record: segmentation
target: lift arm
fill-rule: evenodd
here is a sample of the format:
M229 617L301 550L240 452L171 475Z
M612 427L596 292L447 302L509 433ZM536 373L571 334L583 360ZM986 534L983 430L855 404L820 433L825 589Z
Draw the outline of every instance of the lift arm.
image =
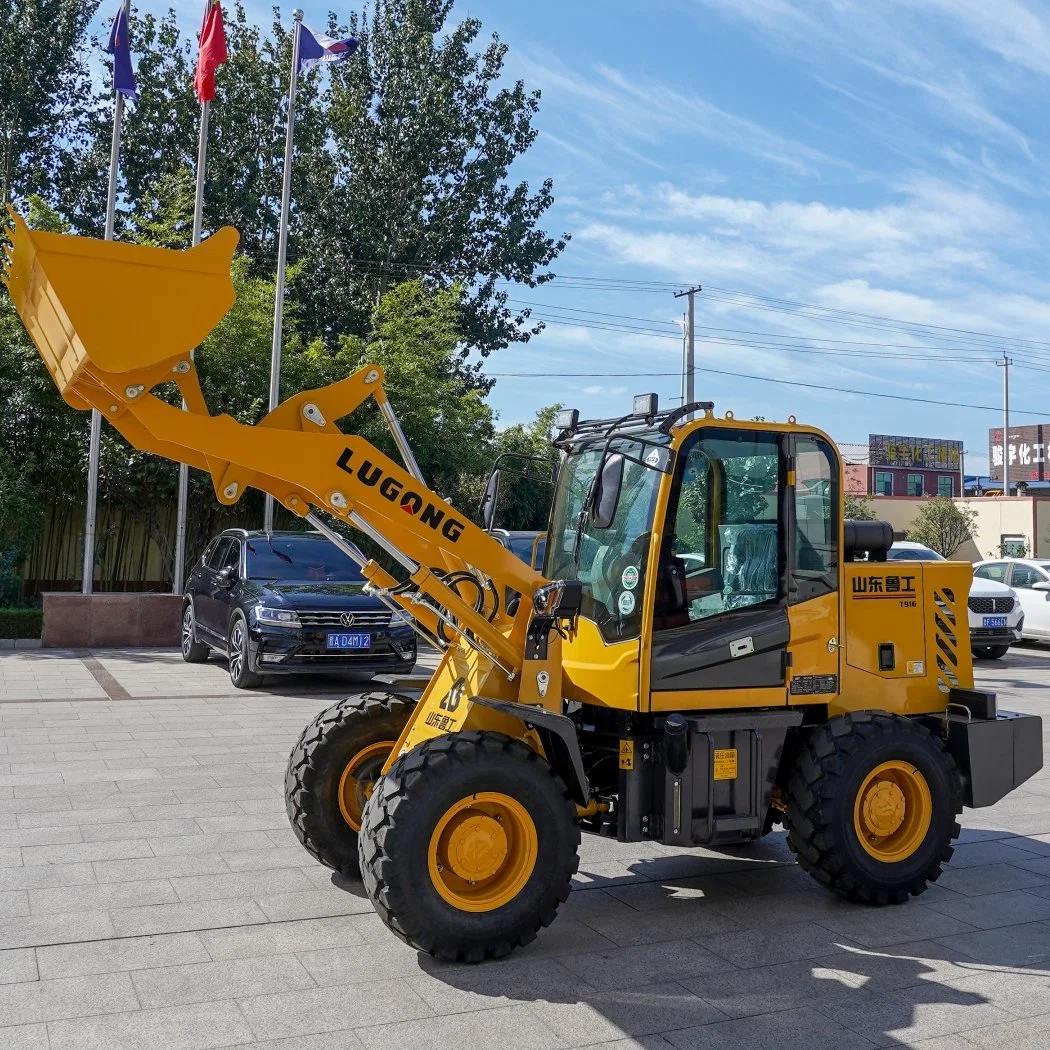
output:
M4 284L64 400L76 409L96 408L134 446L209 472L219 503L234 505L249 485L270 494L291 512L306 518L316 506L364 531L402 565L409 579L392 592L396 579L372 561L363 566L369 582L432 629L452 617L461 636L484 652L510 681L519 673L532 594L543 578L426 486L385 394L381 367L369 364L347 379L290 397L252 427L225 415L209 415L190 353L222 319L236 300L228 269L239 238L232 228L223 228L195 248L179 251L33 231L12 211L11 248L5 247ZM377 403L406 462L400 466L361 437L343 434L335 423L370 398ZM509 588L523 595L516 614L477 608L474 593L462 595L440 577L452 568L470 568L489 580L500 599ZM151 392L168 381L175 383L189 410L185 412Z

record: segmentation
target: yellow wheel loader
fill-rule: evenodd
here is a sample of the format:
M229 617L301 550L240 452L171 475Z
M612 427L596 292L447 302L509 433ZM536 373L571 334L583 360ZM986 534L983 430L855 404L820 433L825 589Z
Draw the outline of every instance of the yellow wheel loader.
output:
M888 563L889 525L842 520L842 460L828 436L802 424L742 421L703 402L664 412L645 394L620 418L586 421L563 412L555 444L562 451L542 573L532 570L485 530L427 487L384 392L382 369L372 365L330 386L293 395L254 427L207 413L190 353L234 302L228 269L237 234L224 229L191 251L179 252L32 232L15 216L5 278L12 298L66 402L97 410L134 445L209 472L219 503L233 504L249 485L270 493L360 563L371 593L410 616L419 632L443 653L419 701L386 693L352 697L321 713L304 732L288 762L287 805L295 834L319 861L348 874L359 873L377 911L396 936L443 959L475 961L506 954L550 923L571 889L581 832L690 848L752 841L782 824L800 864L827 888L852 900L885 906L922 892L951 857L960 808L991 805L1042 767L1040 718L997 711L995 695L974 689L966 610L971 570L965 563ZM384 416L403 462L396 462L335 423L370 397ZM390 572L330 527L322 512L354 527L385 552ZM173 381L189 411L152 392ZM121 288L121 310L112 312L112 288Z

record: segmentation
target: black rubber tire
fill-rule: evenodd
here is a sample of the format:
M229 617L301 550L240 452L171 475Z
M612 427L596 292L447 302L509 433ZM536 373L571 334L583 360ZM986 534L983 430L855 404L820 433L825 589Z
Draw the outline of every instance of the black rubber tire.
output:
M232 683L236 688L249 689L259 686L263 680L262 675L250 669L248 649L249 642L247 625L242 614L237 612L231 621L227 643L228 667ZM240 650L240 660L230 657L235 647ZM236 642L240 628L240 643Z
M962 808L962 778L938 737L916 720L880 712L858 712L834 718L814 730L800 754L787 788L788 806L785 823L788 828L788 842L800 865L820 883L849 900L876 905L901 904L911 895L921 894L929 883L937 880L953 853L952 841L961 831L956 819ZM931 792L932 816L926 838L910 857L891 865L873 858L861 845L854 826L854 803L864 779L874 767L893 758L911 762L924 776Z
M347 876L359 876L358 835L343 817L339 804L338 791L340 778L353 756L365 747L381 741L398 739L415 706L415 700L392 693L370 692L348 697L324 710L304 729L290 755L285 776L286 810L294 833L308 853L323 864Z
M973 650L974 657L978 659L1000 659L1006 655L1010 646L994 646L992 647L975 647Z
M188 601L184 604L180 637L180 649L184 662L191 663L203 663L207 661L210 651L209 646L197 640L195 625L195 618L192 602Z
M575 806L566 785L547 762L521 742L499 733L471 731L430 739L400 758L378 785L365 808L359 844L363 885L381 919L403 942L443 960L474 963L503 956L534 939L539 929L553 922L559 905L567 899L579 862L580 833ZM431 881L428 862L429 842L440 817L456 802L479 791L501 791L518 801L530 814L539 836L538 858L530 878L518 895L502 907L486 912L463 912L442 899Z

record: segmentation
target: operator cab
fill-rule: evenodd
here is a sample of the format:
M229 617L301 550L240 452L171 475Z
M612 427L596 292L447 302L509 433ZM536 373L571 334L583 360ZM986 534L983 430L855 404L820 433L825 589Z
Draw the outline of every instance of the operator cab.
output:
M710 402L659 413L655 395L642 395L629 417L582 423L570 411L558 421L566 424L555 442L566 454L555 495L545 571L547 578L578 580L582 587L581 617L594 623L605 646L636 641L649 658L639 662L640 709L670 710L680 706L682 690L781 690L779 702L764 692L761 701L787 703L791 610L804 605L822 621L828 638L836 636L840 545L840 468L838 454L827 437L789 423L752 425L731 418L715 419ZM825 648L822 673L836 674L837 658ZM727 697L727 707L759 700L738 695ZM648 689L640 676L648 663Z

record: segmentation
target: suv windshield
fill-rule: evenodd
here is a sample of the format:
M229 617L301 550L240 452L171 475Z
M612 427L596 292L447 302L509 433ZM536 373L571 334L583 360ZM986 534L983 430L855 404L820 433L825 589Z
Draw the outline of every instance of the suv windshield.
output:
M549 579L578 579L583 585L582 615L595 622L606 640L614 641L638 636L640 629L642 596L644 589L653 516L662 473L633 459L625 459L622 485L614 516L608 528L596 528L589 514L580 524L581 511L602 458L604 440L568 455L559 477L548 537L545 574ZM616 438L609 447L610 454L620 452L639 460L654 454L653 445L628 438ZM667 443L670 439L662 435L646 435L648 442Z
M364 580L356 564L326 538L312 536L274 536L268 541L266 537L251 537L246 540L246 560L247 578L285 582L332 582L362 584Z

